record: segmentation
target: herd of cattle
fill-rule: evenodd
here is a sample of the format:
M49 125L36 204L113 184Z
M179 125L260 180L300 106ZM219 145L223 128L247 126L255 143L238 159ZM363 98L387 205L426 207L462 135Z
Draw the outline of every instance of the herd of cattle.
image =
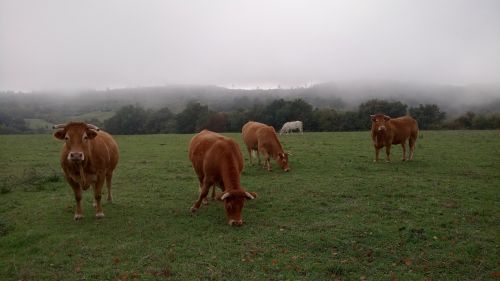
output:
M94 205L97 219L104 216L101 204L102 189L105 181L107 188L107 201L112 202L111 184L113 172L117 165L119 157L118 145L110 135L93 125L81 122L71 122L54 126L55 131L53 135L57 139L65 141L61 153L60 163L66 180L72 188L75 196L76 204L74 219L78 220L83 217L81 204L82 192L92 185L94 193ZM199 194L198 199L191 208L192 212L198 211L202 203L206 203L208 193L212 187L212 199L223 201L229 225L239 226L243 224L241 213L246 199L256 199L257 193L247 191L240 185L240 176L244 165L243 158L239 145L232 139L211 131L203 130L190 139L188 151L190 160L199 181ZM372 140L375 150L375 162L379 160L379 152L381 148L386 147L386 161L390 161L390 150L392 144L401 144L403 149L403 162L406 158L406 141L409 145L409 160L413 159L415 144L418 134L418 125L415 119L408 116L394 118L381 114L371 115L372 125L371 132ZM259 165L261 161L260 156L264 158L264 167L271 172L270 158L274 159L285 172L289 171L288 154L284 151L273 127L257 122L249 121L242 128L242 137L248 151L250 163L253 164L253 154L257 155ZM303 132L303 125L301 121L286 122L280 130L280 134L296 130ZM222 193L215 195L216 185L221 189Z

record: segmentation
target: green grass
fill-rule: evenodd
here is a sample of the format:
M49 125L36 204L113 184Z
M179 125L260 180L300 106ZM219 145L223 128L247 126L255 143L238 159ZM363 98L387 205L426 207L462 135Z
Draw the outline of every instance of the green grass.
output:
M281 137L284 147L294 154L290 158L291 172L283 173L273 161L274 172L269 173L260 167L248 165L247 157L241 181L248 191L256 191L260 197L247 203L243 211L244 227L238 228L228 227L221 202L211 202L193 216L188 210L197 198L198 184L187 156L187 144L192 135L116 136L122 156L114 178L114 204L104 203L105 219L95 220L90 191L84 194L84 219L76 223L72 220L75 203L71 189L64 180L58 162L61 144L48 135L0 136L0 280L364 280L498 280L495 276L500 270L500 131L426 131L418 141L414 162L400 162L401 147L393 148L393 163L372 163L373 151L368 132L342 133L310 133ZM240 134L226 134L237 139L242 144Z

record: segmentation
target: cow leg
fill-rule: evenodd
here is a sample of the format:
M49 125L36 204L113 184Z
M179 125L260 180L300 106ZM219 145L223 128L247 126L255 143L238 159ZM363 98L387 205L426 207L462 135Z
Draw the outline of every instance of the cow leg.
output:
M214 185L212 188L212 192L211 197L212 201L215 201L216 190L216 186Z
M266 160L266 163L267 169L270 173L272 170L270 162L270 159L269 156Z
M252 153L252 149L248 147L247 148L249 156L250 165L253 165Z
M406 161L406 141L404 141L401 143L402 147L403 154L402 161Z
M257 157L258 161L258 165L261 165L261 161L260 154L258 150L255 150Z
M375 149L375 157L374 162L378 162L379 160L379 156L380 148L374 147Z
M409 141L410 151L409 156L409 160L413 160L413 157L415 148L416 138L414 138L410 137Z
M209 181L205 179L203 182L202 186L200 188L200 192L198 200L195 203L191 208L191 212L196 212L200 207L204 198L205 199L208 194L211 186L208 182Z
M112 180L112 172L108 172L110 173L106 174L106 178L107 194L107 201L111 203L112 203L113 199L111 190Z
M75 196L76 206L74 217L74 220L77 221L83 218L81 203L82 197L82 190L79 184L71 179L68 179L68 181L72 188Z
M390 162L391 161L390 158L390 154L391 146L390 144L385 146L386 148L386 162Z
M98 174L97 176L97 180L94 186L94 195L96 214L96 218L100 219L100 218L104 217L104 213L103 212L101 202L102 194L102 188L104 184L105 178L102 174Z
M205 197L204 199L203 197L202 204L207 205L208 205L208 199ZM202 191L202 186L200 183L199 190L200 195Z
M263 167L267 169L269 171L271 171L270 156L266 150L264 149L262 150L261 151L265 161ZM260 165L260 160L259 163Z

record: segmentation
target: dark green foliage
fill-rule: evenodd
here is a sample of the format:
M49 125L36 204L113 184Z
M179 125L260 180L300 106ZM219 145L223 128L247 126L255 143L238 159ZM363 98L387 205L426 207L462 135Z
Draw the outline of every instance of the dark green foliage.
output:
M52 131L51 126L55 123L64 123L70 121L84 121L95 125L115 134L191 133L207 129L219 132L239 132L244 124L250 120L262 122L271 125L278 131L285 122L299 120L303 122L305 131L353 131L368 130L371 125L369 115L379 113L383 113L392 117L398 117L407 114L408 105L401 101L372 99L360 104L357 109L353 109L357 103L348 105L328 91L337 89L331 85L326 87L318 86L285 90L254 90L253 96L239 92L234 96L219 92L215 95L206 97L201 94L212 92L213 88L207 89L194 96L201 89L177 88L175 92L168 92L171 96L163 98L171 101L166 108L163 102L152 103L145 101L150 94L154 95L156 100L163 96L162 92L163 88L133 89L118 91L126 96L117 99L106 96L92 99L82 99L69 100L65 98L57 99L42 96L23 102L19 101L16 94L10 95L0 94L0 134L29 133L46 133ZM500 129L500 118L495 107L496 101L476 113L477 107L455 119L445 120L446 115L437 104L421 104L408 110L409 114L418 120L420 129ZM130 100L130 95L137 92L144 94L134 98L135 105L123 105L124 101ZM410 100L409 105L415 105L415 100ZM287 95L283 93L297 93ZM116 92L111 90L105 93Z
M15 134L22 133L27 131L27 125L23 118L13 117L4 113L0 111L0 134Z
M269 105L265 106L260 115L261 116L255 116L255 119L248 119L251 120L259 121L272 126L278 131L280 130L282 125L286 122L300 120L305 124L305 129L307 129L313 118L313 114L312 113L313 109L311 105L301 99L296 99L292 101L286 101L283 99L277 99L270 103Z
M145 132L145 125L148 117L148 113L144 109L138 105L131 105L120 108L114 116L104 122L104 129L113 134L140 134Z
M144 130L148 133L154 133L152 134L161 133L174 133L176 130L176 125L175 116L170 110L170 109L165 107L156 111L149 111L144 126Z
M418 107L409 109L409 114L418 121L419 129L423 130L430 129L440 128L442 123L447 115L443 112L441 112L438 106L434 104L428 104L424 105L420 104Z
M496 115L476 114L473 112L468 112L463 115L453 120L444 123L442 127L449 129L477 129L481 130L488 129L500 129L500 115Z
M197 102L190 102L183 111L176 115L175 120L176 118L177 132L180 133L187 133L198 132L205 128L206 123L208 118L211 114L211 113L206 105L202 105Z
M358 114L361 121L361 125L365 128L371 128L371 122L370 115L377 114L384 114L393 118L399 117L403 116L407 114L407 105L402 103L399 101L392 102L384 100L377 99L373 99L359 105Z

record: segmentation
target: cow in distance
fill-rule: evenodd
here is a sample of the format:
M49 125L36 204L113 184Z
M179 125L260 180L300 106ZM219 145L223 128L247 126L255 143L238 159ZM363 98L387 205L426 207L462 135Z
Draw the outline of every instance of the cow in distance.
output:
M271 169L270 158L273 158L284 171L288 172L290 169L288 162L289 153L284 151L275 131L273 127L259 122L249 121L242 128L242 136L245 144L246 144L249 155L250 163L253 164L252 155L253 151L257 152L258 162L260 165L260 155L264 156L265 162L264 166L269 172Z
M407 161L406 150L406 145L408 142L409 148L409 153L408 160L412 160L414 155L415 145L417 138L419 129L418 128L418 124L416 120L409 116L405 116L396 118L392 118L386 115L380 114L371 115L372 124L371 131L372 140L375 150L375 157L374 162L379 161L379 152L381 148L385 147L386 153L386 163L391 161L390 157L391 145L396 144L402 144L403 155L402 160Z
M298 130L302 135L303 133L303 122L301 121L290 121L292 122L288 122L284 123L279 133L281 136L283 133L288 134L296 130Z

